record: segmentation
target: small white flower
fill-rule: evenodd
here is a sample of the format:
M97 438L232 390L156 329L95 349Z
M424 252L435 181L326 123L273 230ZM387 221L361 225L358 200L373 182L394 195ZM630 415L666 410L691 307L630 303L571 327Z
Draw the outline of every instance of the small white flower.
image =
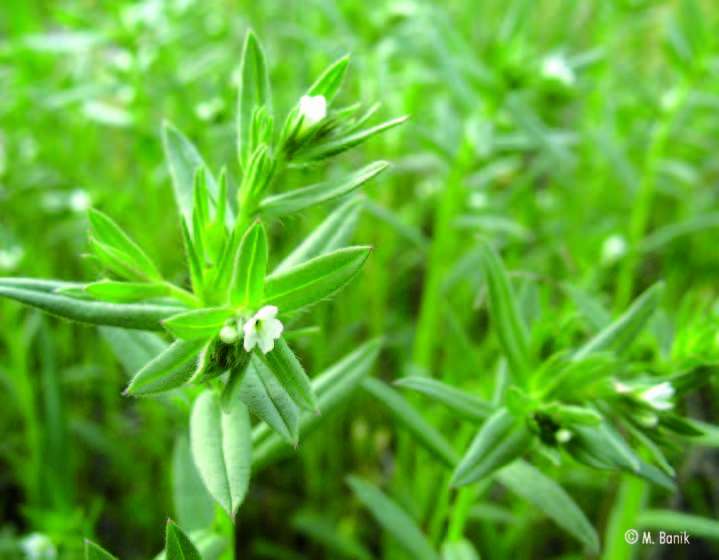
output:
M555 54L545 57L542 63L541 73L545 79L557 81L566 86L570 86L574 84L575 80L575 76L571 67L563 56Z
M627 244L625 239L622 235L614 234L606 238L602 245L601 254L601 259L604 264L612 264L624 256L627 252Z
M244 349L249 352L257 345L265 355L274 348L275 340L279 339L283 331L283 324L276 318L278 311L278 307L269 305L262 307L255 315L245 322L243 327L244 337Z
M320 95L316 96L302 96L299 103L299 114L303 119L302 129L306 130L316 125L326 117L327 113L327 102L324 96Z
M25 555L28 560L54 560L57 556L57 550L51 541L46 535L39 533L31 533L21 540L20 545Z
M87 191L78 188L71 191L68 200L68 205L71 210L77 213L82 213L88 210L91 205L91 200Z
M674 389L670 382L664 382L648 388L644 390L639 394L639 398L644 401L656 410L668 410L674 407L671 400L675 393Z
M561 429L556 432L555 436L557 443L566 443L570 441L572 437L572 432L567 429Z

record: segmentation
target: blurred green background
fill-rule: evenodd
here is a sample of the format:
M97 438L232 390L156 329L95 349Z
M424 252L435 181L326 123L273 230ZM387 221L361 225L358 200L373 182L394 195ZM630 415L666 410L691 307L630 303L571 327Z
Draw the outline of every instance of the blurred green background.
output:
M263 42L270 65L276 110L284 113L328 63L349 51L352 61L342 100L381 101L381 118L410 114L411 122L343 156L328 173L339 173L381 157L395 165L367 188L368 202L355 238L376 248L361 276L334 301L311 314L324 333L297 342L307 370L315 373L372 336L385 335L389 341L374 375L390 380L419 369L491 397L498 349L483 305L475 242L484 237L499 243L547 354L594 329L580 311L583 303L616 313L641 290L662 277L667 283L663 311L636 351L657 367L682 352L716 357L719 201L719 7L714 1L449 1L389 0L299 1L160 0L103 2L28 0L0 5L0 274L90 280L98 274L86 260L86 209L93 205L113 216L168 273L183 282L182 243L159 133L163 118L172 121L195 142L213 170L226 165L234 182L238 180L234 135L235 85L243 35L252 27ZM17 544L34 532L48 536L63 558L78 558L83 536L93 538L123 558L149 558L161 549L163 520L174 515L171 470L174 435L186 429L188 399L132 400L121 396L127 375L97 330L52 319L0 300L0 557L17 558ZM239 558L337 558L303 528L301 518L319 512L381 558L405 558L352 497L343 478L356 472L380 483L430 531L440 468L422 451L412 452L389 416L361 394L296 453L256 478L237 522ZM470 530L483 558L578 558L580 548L528 505L494 491L477 504ZM646 503L716 519L719 508L717 437L702 446L674 450L680 489L674 496L656 490ZM552 469L602 532L616 499L617 478L570 466ZM322 209L272 227L273 259L288 253L327 213ZM699 538L690 549L645 547L634 551L651 558L711 558L719 552L712 540ZM471 434L446 413L422 403L425 416L461 448ZM690 415L708 422L717 421L717 383L685 403Z

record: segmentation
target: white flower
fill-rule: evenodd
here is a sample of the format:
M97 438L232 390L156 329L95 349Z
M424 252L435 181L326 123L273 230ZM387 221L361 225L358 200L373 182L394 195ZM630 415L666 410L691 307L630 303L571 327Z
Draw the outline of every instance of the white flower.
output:
M639 394L639 398L644 401L656 410L670 410L673 406L671 400L675 393L674 389L670 382L664 382L648 388L644 390Z
M613 234L606 238L602 245L601 254L601 259L604 264L610 264L615 262L624 256L627 252L627 243L624 237L618 234Z
M299 103L299 114L303 119L302 129L306 130L316 125L326 117L327 113L327 102L324 96L320 95L316 96L302 96Z
M264 306L252 317L246 321L243 327L244 337L244 349L249 352L257 345L264 354L268 354L274 347L275 340L279 339L283 331L283 324L276 317L279 309L275 306Z
M57 556L57 550L51 541L46 535L39 533L31 533L21 540L20 545L25 555L28 560L54 560Z
M564 57L555 54L545 57L542 63L541 73L545 79L557 81L566 86L570 86L574 84L575 80L575 76L573 71Z
M91 205L91 200L89 194L84 189L74 189L69 193L68 206L71 210L77 213L81 213L87 211Z

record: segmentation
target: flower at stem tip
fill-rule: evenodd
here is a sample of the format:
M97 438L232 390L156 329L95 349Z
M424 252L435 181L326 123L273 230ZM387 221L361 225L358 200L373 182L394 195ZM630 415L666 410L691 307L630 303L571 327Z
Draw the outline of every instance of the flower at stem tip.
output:
M309 130L325 118L327 114L327 102L324 96L320 95L316 96L305 96L307 95L301 97L299 104L299 115L303 118L302 127L303 131Z
M244 335L243 345L245 350L249 352L257 345L265 355L274 348L275 340L279 339L284 329L282 322L276 318L278 311L278 307L269 305L261 308L248 320L244 324L242 328Z

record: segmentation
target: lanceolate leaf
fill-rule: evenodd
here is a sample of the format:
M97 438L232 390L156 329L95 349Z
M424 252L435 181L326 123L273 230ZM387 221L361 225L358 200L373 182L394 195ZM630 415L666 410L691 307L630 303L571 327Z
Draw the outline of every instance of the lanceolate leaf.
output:
M528 334L517 307L517 301L513 292L503 265L497 254L489 246L482 246L480 251L485 279L488 288L490 309L492 320L510 367L511 373L521 379L525 379L529 373L531 366L529 352Z
M310 381L302 366L282 337L275 342L275 348L267 354L256 353L271 371L288 394L297 405L306 410L318 412L317 403Z
M306 95L313 96L321 95L325 97L328 103L332 101L340 89L342 85L350 59L349 55L345 55L333 63L326 69L309 89Z
M105 280L85 285L84 290L93 298L98 300L122 303L129 302L137 302L149 299L161 298L168 295L168 290L167 285L156 283L117 282L115 281Z
M453 486L462 486L478 481L517 458L525 452L531 440L529 431L521 420L512 416L505 408L501 408L485 421L479 430L469 448L453 473L452 482Z
M290 443L295 446L298 442L299 432L299 410L287 392L267 367L264 362L254 355L242 381L239 385L236 397L246 404L250 411L266 423Z
M441 556L442 560L481 560L473 545L467 539L458 539L460 540L445 542L443 545L441 551Z
M203 344L203 340L177 340L141 368L133 378L126 390L126 394L137 396L156 394L176 388L186 383L192 375L196 366L197 356Z
M50 314L78 322L145 330L163 330L160 321L180 312L184 309L177 306L145 304L121 304L79 299L41 290L7 287L0 282L0 295L43 310Z
M118 560L115 556L109 553L102 548L98 545L88 540L85 540L85 560Z
M356 497L369 509L373 516L386 532L392 536L415 560L438 560L439 556L413 519L398 505L374 485L355 476L349 476L348 482Z
M246 407L238 400L234 401L228 412L221 409L219 396L209 388L197 398L193 407L190 422L190 434L192 454L199 473L206 487L215 500L233 517L244 499L249 483L251 460L251 439L249 415Z
M333 411L346 401L370 371L377 358L381 344L380 340L374 340L363 345L327 369L312 380L312 387L317 396L317 402L322 414L318 415L312 412L303 412L300 417L300 437L305 438L322 422L327 421ZM291 448L280 435L271 431L264 423L253 430L253 469L257 470L262 469L284 453L290 452Z
M419 376L413 376L396 380L395 385L417 391L446 406L453 412L471 421L481 422L492 413L492 406L476 396L431 378Z
M457 459L456 454L446 439L430 424L426 421L418 411L397 392L382 381L375 379L368 379L363 382L363 389L388 408L395 417L397 421L407 429L419 443L438 459L450 467L454 466Z
M404 116L380 124L373 127L356 132L346 136L315 144L310 149L302 151L301 158L308 161L323 159L339 154L362 143L375 135L399 125L405 122L408 117Z
M340 248L348 242L355 228L363 202L362 198L355 197L337 207L306 239L273 270L275 275L282 273L295 266L310 259Z
M265 302L277 306L282 314L299 310L317 303L333 294L349 282L362 266L370 253L370 248L365 246L357 246L338 250L315 258L279 273L274 273L267 278L265 285Z
M192 224L194 177L198 168L202 168L205 172L205 178L208 191L213 197L217 196L217 186L213 177L199 153L193 144L176 128L172 124L165 122L162 129L163 144L165 155L169 168L176 202L181 215L188 223Z
M172 470L172 488L174 511L180 525L187 531L200 530L211 526L214 516L214 502L204 486L193 460L190 447L189 438L185 432L176 438L173 451Z
M195 546L185 533L172 521L168 520L166 528L166 541L165 548L166 560L203 560L199 552Z
M169 332L178 338L190 340L201 339L206 339L217 334L226 320L232 316L232 310L222 307L216 308L205 308L188 311L177 314L164 320L162 324Z
M152 261L136 243L111 219L100 211L91 209L89 213L91 244L101 262L116 273L134 279L161 280L161 275Z
M518 460L497 472L497 477L501 483L515 493L536 506L563 528L583 543L592 554L597 554L599 547L599 541L598 536L594 528L582 511L561 486L532 466L522 460Z
M350 175L339 180L331 180L303 188L293 190L265 198L260 205L260 211L264 214L270 216L280 216L300 211L314 205L321 204L348 194L356 189L386 169L389 164L383 161L373 163Z
M268 255L268 248L267 235L264 227L261 222L257 222L248 229L241 242L234 269L232 285L232 302L237 305L256 306L262 301L264 290L264 281L267 267Z
M249 31L246 36L242 55L240 72L241 78L239 87L237 125L238 149L242 168L246 169L250 155L256 147L251 145L251 133L250 126L252 113L255 108L263 105L270 108L271 102L270 82L264 54L257 38L253 32Z
M622 352L634 341L646 324L658 306L664 284L659 283L652 286L636 299L626 312L600 332L577 351L574 357L578 359L584 358L591 353L612 350L618 353Z

